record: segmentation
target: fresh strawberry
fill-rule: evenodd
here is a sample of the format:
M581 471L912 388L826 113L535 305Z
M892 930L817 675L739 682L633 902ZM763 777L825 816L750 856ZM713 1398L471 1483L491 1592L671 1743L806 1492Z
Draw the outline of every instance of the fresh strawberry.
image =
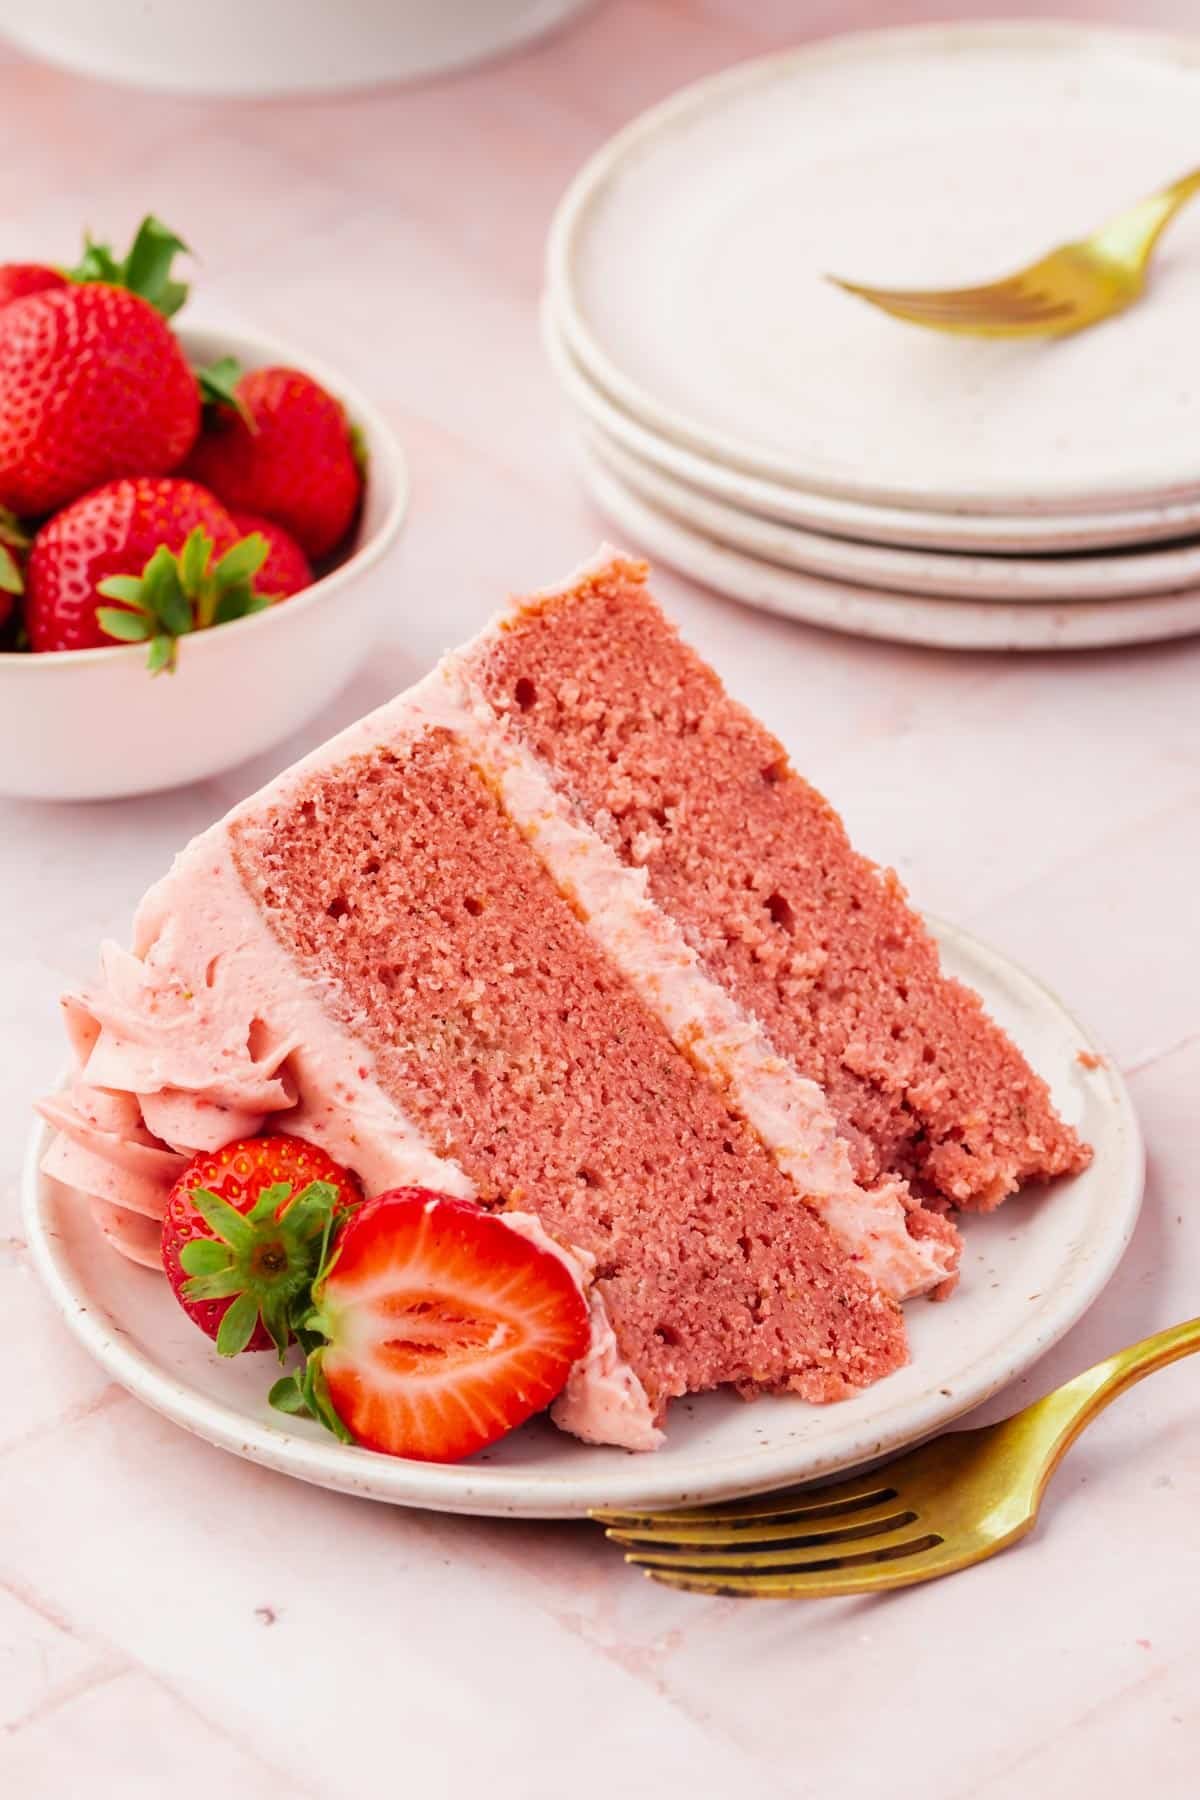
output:
M167 473L184 459L198 431L200 406L198 385L170 328L159 313L138 295L98 283L33 294L0 310L0 502L19 514L47 514L114 476Z
M388 1454L431 1461L452 1462L485 1447L551 1403L589 1343L588 1308L565 1262L474 1204L414 1187L381 1193L345 1219L327 1267L320 1271L313 1288L313 1310L298 1323L309 1353L302 1376L285 1376L271 1391L272 1404L287 1412L309 1412L341 1438Z
M267 554L254 579L255 591L274 601L288 597L311 584L313 580L313 572L306 555L300 546L282 526L265 516L240 510L232 510L231 514L239 536L262 535L268 546Z
M195 481L149 476L106 483L54 516L35 537L25 577L25 621L33 650L90 650L181 633L219 621L215 600L211 617L197 617L193 603L200 579L208 575L209 550L222 558L237 545L237 528L217 498ZM257 539L251 554L237 559L237 580L248 583L267 547ZM210 545L197 570L192 557L184 570L184 549L196 530ZM170 564L180 552L175 581L163 569L159 555L149 593L141 590L160 548ZM100 605L103 599L118 599L130 613L130 624L122 626L121 610ZM140 626L133 609L143 610ZM240 616L236 609L219 618Z
M232 509L265 515L283 525L313 560L331 552L349 531L359 505L363 485L353 433L341 404L308 375L288 368L266 368L242 376L235 390L240 413L225 405L212 409L190 458L187 472L209 487Z
M354 1178L319 1147L297 1137L278 1135L235 1141L216 1152L198 1154L179 1177L168 1200L162 1231L162 1261L177 1300L224 1356L276 1347L281 1354L293 1336L293 1308L308 1309L310 1288L337 1219L362 1198Z
M88 240L82 260L65 282L60 277L0 308L0 503L25 516L48 513L115 476L165 474L183 461L200 428L200 389L166 320L182 303L188 289L171 275L172 257L187 246L156 219L146 217L126 258L118 260L108 245Z
M66 287L68 283L67 277L58 270L45 265L24 263L0 263L0 309L12 302L35 293Z
M161 475L183 462L200 427L200 387L166 322L187 298L187 286L173 277L171 262L187 245L156 218L143 219L127 257L115 257L112 246L86 237L82 260L68 271L27 262L0 265L0 475L0 503L24 515L47 514L114 475Z

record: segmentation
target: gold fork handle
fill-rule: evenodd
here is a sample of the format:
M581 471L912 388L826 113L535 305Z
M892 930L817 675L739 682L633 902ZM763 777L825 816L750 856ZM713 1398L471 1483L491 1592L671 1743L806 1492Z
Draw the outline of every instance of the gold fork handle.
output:
M1182 204L1200 191L1200 166L1179 178L1165 189L1163 197L1170 203L1176 206Z
M1200 1352L1200 1317L1153 1335L1114 1354L1020 1412L1007 1423L1027 1453L1037 1445L1042 1459L1036 1482L1038 1498L1063 1456L1083 1430L1113 1401L1146 1376L1183 1357Z
M1124 267L1130 276L1141 276L1162 231L1182 207L1200 191L1200 168L1197 168L1110 220L1086 241L1089 248L1111 262Z

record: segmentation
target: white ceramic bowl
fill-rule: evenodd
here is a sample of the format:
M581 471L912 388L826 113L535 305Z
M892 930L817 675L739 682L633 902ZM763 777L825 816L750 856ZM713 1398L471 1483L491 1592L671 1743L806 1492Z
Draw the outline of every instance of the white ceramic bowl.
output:
M231 96L320 92L422 78L477 63L539 37L578 11L584 0L284 0L207 0L202 31L190 9L166 0L43 0L35 7L22 0L0 0L0 30L24 49L86 76L163 91Z
M143 645L45 654L0 653L0 793L8 797L63 800L110 798L157 791L216 774L261 752L302 725L344 685L371 647L375 626L390 586L383 560L397 539L408 504L407 468L396 436L370 404L337 375L296 350L255 334L182 329L179 335L188 359L198 366L229 353L247 369L280 364L302 368L338 396L364 436L369 461L365 502L354 549L337 568L286 602L238 622L201 632L182 640L175 674L148 675Z

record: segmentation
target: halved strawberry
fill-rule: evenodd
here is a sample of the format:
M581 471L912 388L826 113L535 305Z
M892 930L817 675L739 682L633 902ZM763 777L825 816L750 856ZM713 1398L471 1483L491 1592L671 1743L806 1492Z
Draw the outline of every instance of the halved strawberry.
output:
M311 1412L339 1437L391 1455L451 1463L482 1449L550 1404L589 1345L588 1313L580 1289L564 1262L472 1203L413 1187L379 1194L348 1217L340 1231L329 1267L319 1275L313 1289L314 1310L300 1322L302 1338L324 1340L310 1352L302 1377L287 1376L272 1388L271 1403L286 1412Z
M221 1355L276 1347L281 1354L294 1335L294 1311L308 1311L310 1286L322 1262L338 1219L362 1198L354 1178L323 1149L295 1136L278 1135L234 1141L217 1151L198 1154L175 1182L165 1211L162 1236L162 1261L175 1295L194 1322L214 1340Z

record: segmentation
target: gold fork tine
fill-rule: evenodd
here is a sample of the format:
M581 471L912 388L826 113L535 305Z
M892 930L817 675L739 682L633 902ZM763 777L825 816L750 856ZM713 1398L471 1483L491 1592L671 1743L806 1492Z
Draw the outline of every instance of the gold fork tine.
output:
M1015 274L994 282L955 289L902 289L879 287L829 275L829 281L896 318L945 333L1008 336L1057 335L1099 322L1131 304L1141 294L1150 260L1166 223L1200 190L1200 168L1113 217L1083 241L1065 243Z
M937 310L925 307L903 306L887 302L873 302L879 310L897 319L950 335L1033 336L1049 331L1069 328L1079 317L1074 307L1067 303L1044 307L996 308L983 312Z
M800 1490L678 1513L593 1512L631 1564L666 1585L708 1594L792 1597L866 1593L943 1576L986 1559L1033 1529L1048 1480L1076 1437L1110 1402L1146 1375L1200 1349L1200 1317L1131 1345L996 1426L949 1432L868 1473L820 1489Z
M875 1561L880 1551L891 1551L896 1543L927 1539L934 1535L923 1531L914 1512L898 1512L876 1532L834 1532L825 1537L798 1538L794 1542L744 1548L728 1545L686 1544L673 1548L663 1545L636 1546L628 1551L625 1560L632 1566L647 1568L689 1568L715 1574L728 1571L753 1571L763 1569L788 1569L793 1571L840 1566L849 1561L860 1562Z
M867 1536L886 1527L895 1528L914 1521L917 1513L900 1505L894 1496L865 1509L824 1514L785 1515L780 1519L717 1518L712 1521L671 1521L625 1529L608 1527L609 1539L620 1546L633 1549L660 1544L679 1546L713 1546L782 1543L816 1545Z
M1024 290L1017 288L980 299L948 295L923 295L895 296L872 293L862 295L878 307L893 314L952 324L968 322L979 317L1010 321L1061 316L1072 309L1071 302L1056 297L1043 290Z
M974 316L986 309L989 316L1028 316L1046 307L1060 306L1065 303L1043 290L1033 287L1016 286L986 296L961 299L951 294L928 302L918 299L915 305L950 316L966 317ZM909 303L900 300L886 304L904 305Z
M905 1586L953 1572L962 1563L946 1564L939 1539L921 1538L896 1544L888 1557L873 1556L856 1565L848 1559L826 1561L806 1569L765 1571L761 1573L731 1571L710 1574L707 1565L680 1569L644 1568L646 1577L665 1586L709 1596L788 1599L845 1597Z
M899 304L920 303L963 307L995 301L1001 302L1020 293L1026 278L1023 274L977 286L953 289L924 289L879 287L848 281L836 276L828 276L828 280L845 291L878 302L886 301Z
M823 1487L756 1496L706 1507L686 1508L668 1514L599 1509L590 1514L594 1520L608 1528L632 1531L642 1526L654 1527L666 1519L677 1525L711 1522L817 1519L850 1511L897 1497L892 1483L876 1474L849 1478Z
M978 323L983 316L967 309L938 308L921 305L910 305L888 302L875 302L880 309L894 316L933 326L946 331L962 330ZM986 315L989 321L997 325L1018 325L1064 318L1073 311L1067 302L1039 305L1017 304L992 307Z

